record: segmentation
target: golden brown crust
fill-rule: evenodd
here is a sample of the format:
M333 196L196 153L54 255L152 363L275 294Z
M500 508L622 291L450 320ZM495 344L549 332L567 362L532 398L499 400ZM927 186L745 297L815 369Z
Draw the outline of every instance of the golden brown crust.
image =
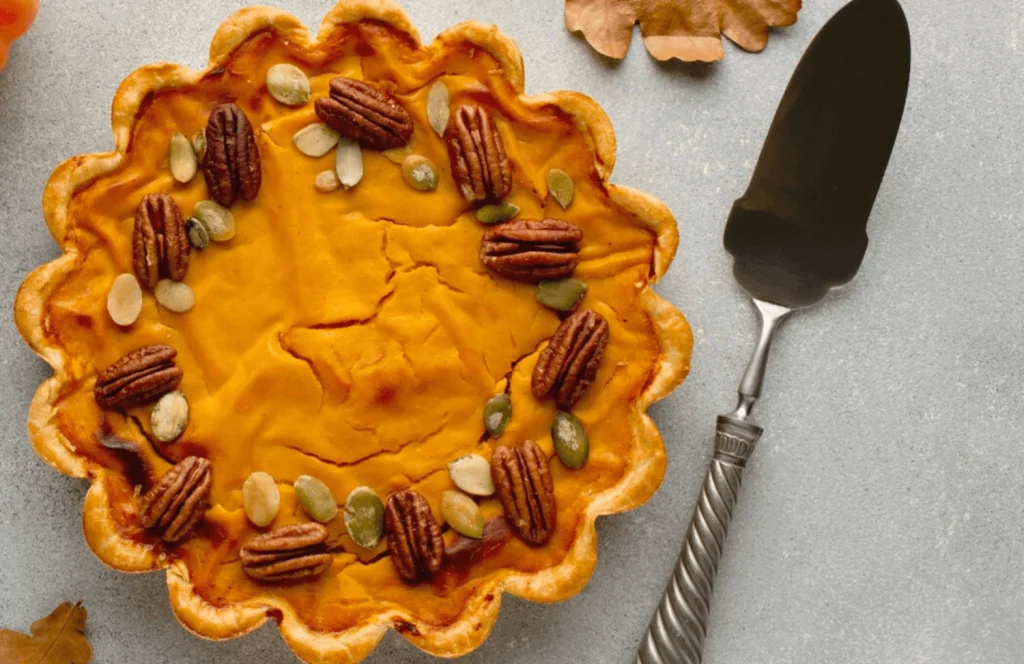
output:
M166 567L171 606L181 625L204 638L227 639L250 632L274 615L290 648L304 661L355 662L369 654L390 626L426 652L448 657L465 654L484 642L498 615L503 591L537 602L556 602L581 591L596 565L596 517L634 508L649 498L663 479L666 453L660 435L646 411L650 404L668 394L688 373L692 338L684 316L648 288L641 295L658 336L662 351L654 374L635 404L630 417L634 443L627 473L617 485L597 496L585 511L569 554L555 567L535 573L502 572L480 584L457 620L447 625L430 624L398 608L388 607L368 620L340 633L319 633L306 626L287 602L269 595L225 606L214 606L197 595L184 562L171 562L119 532L111 494L129 492L124 479L81 456L57 427L55 400L63 384L84 372L64 349L54 343L44 327L44 308L49 296L80 260L78 251L69 239L69 208L73 192L119 165L127 150L135 117L145 98L154 91L188 85L225 62L255 32L272 29L305 48L327 40L338 25L367 20L386 23L406 33L414 45L420 40L406 15L388 0L356 0L339 4L327 14L314 42L298 19L277 9L254 7L238 11L216 30L206 71L196 71L170 64L148 65L131 74L118 89L111 107L115 152L74 157L55 168L44 192L43 213L50 232L66 253L36 270L24 281L15 301L15 324L27 342L54 370L54 376L41 385L30 407L29 436L39 456L62 473L92 480L82 513L86 541L104 563L122 571L141 572ZM523 98L523 60L516 45L492 26L467 21L442 32L425 50L430 55L420 67L437 68L445 50L467 41L495 56L519 98L532 107L554 104L571 117L593 148L597 173L607 181L615 164L615 138L609 119L594 101L575 92L558 92ZM657 237L651 285L666 272L679 240L675 221L664 203L627 187L605 185L615 203L649 225Z

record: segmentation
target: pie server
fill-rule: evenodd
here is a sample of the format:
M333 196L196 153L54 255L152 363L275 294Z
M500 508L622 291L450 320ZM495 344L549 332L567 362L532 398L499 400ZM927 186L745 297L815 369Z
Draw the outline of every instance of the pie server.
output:
M739 387L739 402L734 411L717 417L714 450L674 573L639 649L635 664L697 664L701 661L713 584L744 468L763 430L751 421L751 411L760 394L770 343L781 322L794 310L815 304L832 289L853 279L867 247L866 224L894 144L905 103L910 65L910 41L906 19L897 0L853 0L828 21L805 52L780 102L746 193L734 203L725 228L724 245L734 259L734 277L752 297L761 318L762 331Z

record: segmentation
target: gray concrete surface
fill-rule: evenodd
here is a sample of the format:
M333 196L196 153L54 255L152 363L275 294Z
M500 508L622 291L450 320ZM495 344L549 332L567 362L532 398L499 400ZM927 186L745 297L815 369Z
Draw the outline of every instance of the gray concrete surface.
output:
M707 646L707 664L784 663L1015 663L1024 661L1024 459L1019 414L1024 395L1024 231L1024 6L1014 0L970 3L904 0L914 40L914 64L904 124L869 229L871 243L860 274L852 285L788 323L775 351L759 416L767 431L748 475L719 578ZM697 338L692 373L685 385L653 410L669 444L670 466L665 484L647 506L601 522L598 570L584 593L558 606L541 606L507 598L493 636L467 663L627 663L673 564L707 458L714 415L733 406L733 393L755 333L755 315L732 280L719 238L729 206L745 187L775 105L804 47L843 0L808 0L796 27L774 33L766 52L754 56L727 45L725 62L712 66L658 65L634 42L625 63L606 62L563 28L560 0L450 2L409 0L404 5L426 39L463 18L495 22L517 40L525 55L528 91L575 88L602 102L615 123L621 150L614 180L646 189L667 201L682 222L682 248L660 290L688 315ZM17 286L29 270L57 254L40 218L40 193L51 168L69 155L109 149L108 107L117 84L134 68L157 59L201 66L214 28L243 0L44 0L38 21L0 76L0 303L8 312ZM82 541L79 513L86 483L57 475L36 458L27 441L24 420L31 394L48 369L28 351L5 313L0 322L0 625L23 630L65 598L86 601L96 663L291 662L273 624L243 639L214 644L195 639L179 627L168 610L163 575L126 576L102 568ZM423 663L430 659L391 634L369 661ZM277 1L316 26L329 1Z

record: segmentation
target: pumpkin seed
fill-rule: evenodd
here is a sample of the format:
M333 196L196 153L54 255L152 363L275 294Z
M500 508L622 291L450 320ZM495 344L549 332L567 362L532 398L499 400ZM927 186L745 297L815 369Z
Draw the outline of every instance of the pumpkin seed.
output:
M280 505L280 493L274 478L266 472L257 471L251 474L244 483L242 489L243 508L249 520L258 527L264 527L270 524L277 516Z
M382 153L387 159L396 164L401 165L407 157L412 154L411 148L407 145L394 148L382 151Z
M179 132L171 136L169 147L169 165L173 178L180 183L189 183L197 173L198 165L196 154L189 139Z
M538 284L536 295L539 302L545 306L558 311L571 311L588 290L587 284L577 279L567 278L562 280L542 281Z
M449 474L454 484L463 491L469 494L477 496L491 496L496 491L492 479L490 463L480 455L470 454L456 459L448 464Z
M571 177L565 172L559 169L551 169L548 174L547 179L549 192L555 199L563 209L567 209L573 201L575 190L574 183Z
M160 305L169 310L178 313L183 313L192 309L195 304L195 295L191 288L186 284L168 279L159 280L154 290L155 298Z
M443 81L439 80L433 84L428 93L427 104L427 115L429 123L438 135L443 135L449 122L450 110L450 96L447 88Z
M373 548L377 546L383 533L384 525L384 506L380 498L371 488L363 486L355 488L348 496L345 506L344 522L350 536L357 545L366 548Z
M320 480L308 475L301 475L294 481L294 489L299 502L304 511L314 520L325 523L333 519L338 514L338 507L334 496L329 487Z
M441 500L441 513L446 522L459 534L475 539L480 539L483 535L485 519L477 503L467 495L457 491L447 490L442 493Z
M204 225L210 239L217 242L230 240L235 234L235 222L232 214L229 210L210 200L204 200L195 205L192 216Z
M152 433L157 440L163 443L171 442L179 438L184 431L188 424L190 411L187 399L180 391L173 391L160 398L154 406L150 416Z
M514 218L520 211L519 207L510 203L502 202L502 203L483 206L477 210L476 217L479 222L488 225L499 223Z
M551 431L556 453L564 465L572 469L579 469L585 465L589 455L589 438L583 426L575 416L566 412L557 412L552 425Z
M192 135L190 142L199 163L202 163L206 153L207 145L205 131L201 130Z
M121 326L130 326L136 321L141 312L143 297L141 288L135 276L129 273L123 273L114 279L108 292L107 301L107 311L114 323Z
M402 163L402 173L404 178L409 185L415 189L428 192L436 190L439 180L436 168L428 158L420 155L409 155Z
M190 243L196 250L201 251L208 247L210 241L210 237L206 227L202 222L192 216L186 222L186 230Z
M309 125L298 131L292 138L294 146L302 153L311 157L320 157L326 154L338 144L340 137L339 133L322 122L318 122Z
M305 73L296 66L282 62L271 67L266 71L266 84L268 91L274 99L283 104L290 106L299 106L305 104L308 100L311 92L310 83Z
M326 193L332 192L338 189L341 185L336 173L334 170L325 170L317 174L314 185L318 191Z
M505 430L511 418L512 412L512 406L511 401L508 395L503 393L494 396L489 400L485 406L483 413L484 424L487 431L492 437L499 437Z
M339 138L336 153L335 171L341 184L347 190L357 185L363 176L363 164L360 146L356 142L346 138Z

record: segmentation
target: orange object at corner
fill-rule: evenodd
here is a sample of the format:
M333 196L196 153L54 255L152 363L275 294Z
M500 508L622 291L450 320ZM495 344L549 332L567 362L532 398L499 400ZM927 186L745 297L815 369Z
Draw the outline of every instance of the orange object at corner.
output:
M5 67L11 45L28 30L35 18L39 7L39 0L0 0L0 72Z

